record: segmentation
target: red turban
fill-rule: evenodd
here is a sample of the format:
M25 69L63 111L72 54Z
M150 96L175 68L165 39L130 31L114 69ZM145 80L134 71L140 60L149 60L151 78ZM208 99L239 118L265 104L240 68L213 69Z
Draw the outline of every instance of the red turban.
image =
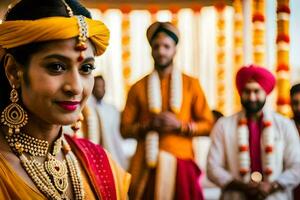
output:
M251 66L245 66L240 69L237 73L236 78L236 85L239 93L240 95L247 82L249 82L251 80L255 81L263 88L267 95L268 94L273 90L273 89L275 85L275 78L273 74L265 68L253 65L249 65Z

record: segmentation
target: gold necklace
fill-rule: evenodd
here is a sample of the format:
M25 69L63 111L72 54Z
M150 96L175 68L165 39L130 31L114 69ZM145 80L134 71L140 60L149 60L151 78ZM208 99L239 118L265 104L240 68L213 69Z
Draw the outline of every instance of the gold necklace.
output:
M62 162L56 159L55 158L54 156L49 153L48 153L47 157L44 163L44 167L46 171L54 183L54 185L59 192L62 193L66 192L66 191L68 187L68 178L67 176L68 170L65 162Z
M69 146L62 136L54 142L52 153L49 152L45 155L48 150L48 142L34 138L21 132L21 137L14 134L11 136L5 136L11 148L19 158L23 167L28 174L41 192L49 199L69 199L66 193L68 186L68 169L71 179L72 187L75 195L75 199L84 199L84 193L83 186L81 180L80 168L77 160L75 156L72 152ZM62 149L65 154L65 161L58 161L55 157ZM46 156L45 162L43 163L38 162L34 157L37 156L41 156ZM30 154L29 158L23 153L25 152ZM30 141L35 141L31 144ZM42 147L38 146L42 144Z
M38 139L30 136L24 133L20 132L19 134L6 135L5 137L9 145L15 153L18 153L20 151L28 153L33 156L39 156L43 157L47 155L49 145L48 141Z

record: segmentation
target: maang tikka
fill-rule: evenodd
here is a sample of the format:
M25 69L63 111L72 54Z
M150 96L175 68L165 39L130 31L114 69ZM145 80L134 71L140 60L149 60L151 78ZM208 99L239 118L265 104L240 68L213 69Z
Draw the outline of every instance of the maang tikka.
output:
M17 90L16 90L14 85L13 84L12 89L10 95L10 97L11 103L2 111L1 116L1 123L9 127L9 135L11 135L14 133L18 133L20 132L20 128L26 125L28 121L28 116L25 110L18 104L17 103L19 99Z

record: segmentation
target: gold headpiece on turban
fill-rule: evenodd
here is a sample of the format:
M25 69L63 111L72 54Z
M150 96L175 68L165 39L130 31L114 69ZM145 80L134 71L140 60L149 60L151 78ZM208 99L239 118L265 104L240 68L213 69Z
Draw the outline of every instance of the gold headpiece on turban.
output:
M178 30L172 23L168 22L156 22L149 26L148 30L147 28L147 33L146 33L149 43L151 43L151 42L159 32L163 32L170 36L175 42L177 45L179 38L179 32Z
M1 52L3 55L3 49L8 49L36 42L50 41L53 40L68 39L80 36L81 32L78 26L78 16L73 16L71 17L53 17L43 18L35 20L26 20L4 21L0 26L0 58L2 57ZM95 47L96 52L95 53L96 56L103 54L105 50L108 45L109 37L109 31L107 27L101 21L93 20L89 18L83 17L88 28L87 33L87 38L89 38Z

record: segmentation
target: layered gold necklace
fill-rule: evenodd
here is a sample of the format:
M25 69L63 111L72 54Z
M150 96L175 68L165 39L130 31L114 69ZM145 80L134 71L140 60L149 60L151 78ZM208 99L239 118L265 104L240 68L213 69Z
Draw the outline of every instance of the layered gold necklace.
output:
M10 136L6 135L6 139L10 147L19 158L23 167L38 188L47 198L56 200L65 199L69 199L66 193L68 186L68 173L71 179L72 187L76 200L84 199L84 194L83 185L81 181L81 177L79 164L75 156L72 152L70 147L66 141L62 136L55 141L51 152L48 151L49 147L48 141L39 140L21 132L18 134L13 134ZM62 161L56 159L56 156L62 149L66 159ZM45 161L42 163L36 160L36 156L45 157ZM29 154L29 156L24 154L25 153Z

